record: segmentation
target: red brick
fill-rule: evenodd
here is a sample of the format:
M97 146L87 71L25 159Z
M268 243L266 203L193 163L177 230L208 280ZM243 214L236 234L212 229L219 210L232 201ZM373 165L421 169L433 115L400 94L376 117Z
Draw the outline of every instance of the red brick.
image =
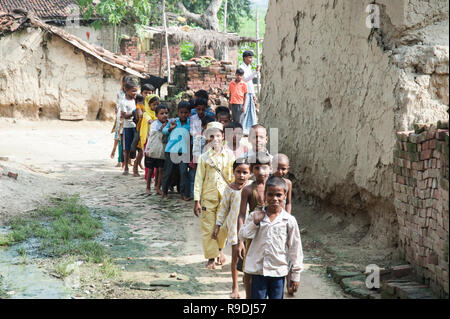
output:
M427 148L431 149L435 149L436 147L436 141L437 140L433 139L429 141L429 147Z
M422 161L418 161L420 162L412 162L411 165L411 169L416 170L423 170L424 168L424 162Z
M420 160L426 160L431 158L432 151L431 149L427 149L429 150L422 151L419 156L420 158Z

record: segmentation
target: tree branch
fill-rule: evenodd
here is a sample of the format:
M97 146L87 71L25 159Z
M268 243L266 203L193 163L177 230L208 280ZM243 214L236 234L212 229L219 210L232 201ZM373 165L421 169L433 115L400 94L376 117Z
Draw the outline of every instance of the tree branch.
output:
M187 10L181 1L180 0L177 4L179 9L182 11L186 18L187 19L192 21L201 25L203 25L203 22L200 14L193 13Z

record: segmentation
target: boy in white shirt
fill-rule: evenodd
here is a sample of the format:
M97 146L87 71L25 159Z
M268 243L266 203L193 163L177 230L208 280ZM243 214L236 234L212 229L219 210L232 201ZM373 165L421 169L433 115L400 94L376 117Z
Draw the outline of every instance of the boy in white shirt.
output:
M291 289L295 292L299 288L300 273L303 269L303 255L299 228L295 217L285 211L282 206L287 194L287 185L283 178L272 176L267 181L265 187L265 200L268 205L262 210L257 210L249 214L244 225L239 232L239 238L244 239L252 239L252 243L249 248L245 264L244 272L252 275L251 290L251 299L283 299L285 278L289 271L289 259L291 266Z
M129 171L128 166L129 163L131 146L134 138L137 133L136 130L136 125L133 121L133 112L136 108L135 100L138 90L137 84L133 81L129 81L125 83L125 97L119 101L119 107L120 117L124 119L122 139L124 152L124 158L125 166L124 170L123 175L128 175Z
M157 119L151 123L151 124L148 136L148 141L145 150L145 166L149 169L149 173L147 175L147 183L146 192L149 196L151 193L150 185L151 185L152 172L156 167L155 179L155 183L154 187L157 194L162 195L161 187L163 170L165 158L165 145L162 140L163 135L162 130L168 122L168 105L162 104L157 107L155 111Z

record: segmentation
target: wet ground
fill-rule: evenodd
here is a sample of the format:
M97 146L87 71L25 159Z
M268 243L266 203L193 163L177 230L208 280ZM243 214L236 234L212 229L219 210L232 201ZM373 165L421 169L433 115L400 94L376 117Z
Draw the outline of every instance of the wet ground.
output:
M54 122L50 125L45 125L40 122L1 122L2 137L0 144L0 156L8 157L8 161L0 161L0 169L18 172L20 177L16 180L3 177L0 181L0 189L6 200L0 204L1 220L6 224L9 217L22 214L34 208L48 196L58 194L79 194L83 203L103 222L104 230L98 241L102 243L120 271L119 275L111 279L97 274L100 265L81 263L73 259L76 277L70 276L63 281L51 272L57 261L33 253L33 243L27 242L22 250L15 247L0 249L0 271L3 288L10 298L228 298L231 289L230 246L224 249L228 262L214 270L206 270L202 251L199 220L192 212L193 202L185 203L175 194L169 195L169 200L164 200L158 195L145 196L145 182L142 177L122 176L119 168L114 167L116 161L109 158L112 145L112 136L109 124L94 122ZM303 237L306 270L302 274L300 290L294 298L348 298L336 284L325 275L328 258L306 233ZM301 220L301 210L294 207L294 215ZM241 285L241 297L245 296ZM6 232L7 228L3 227L0 231ZM12 146L11 140L16 141Z

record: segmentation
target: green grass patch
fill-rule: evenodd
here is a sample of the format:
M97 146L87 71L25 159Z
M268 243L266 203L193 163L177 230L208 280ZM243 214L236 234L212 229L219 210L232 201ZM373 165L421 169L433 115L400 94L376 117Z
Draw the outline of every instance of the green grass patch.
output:
M8 298L8 296L5 289L4 290L3 283L3 278L1 274L0 275L0 299Z
M9 246L13 244L14 242L11 232L10 234L2 235L0 235L0 247L3 246Z
M33 237L40 239L40 249L42 253L53 257L57 257L67 255L76 255L84 257L85 260L100 263L106 255L104 248L102 245L94 241L95 237L101 232L102 226L101 222L92 216L87 207L81 204L78 196L70 196L72 197L52 198L49 205L38 208L36 212L33 216L25 218L18 218L11 221L10 226L12 231L3 241L9 244L22 242Z

